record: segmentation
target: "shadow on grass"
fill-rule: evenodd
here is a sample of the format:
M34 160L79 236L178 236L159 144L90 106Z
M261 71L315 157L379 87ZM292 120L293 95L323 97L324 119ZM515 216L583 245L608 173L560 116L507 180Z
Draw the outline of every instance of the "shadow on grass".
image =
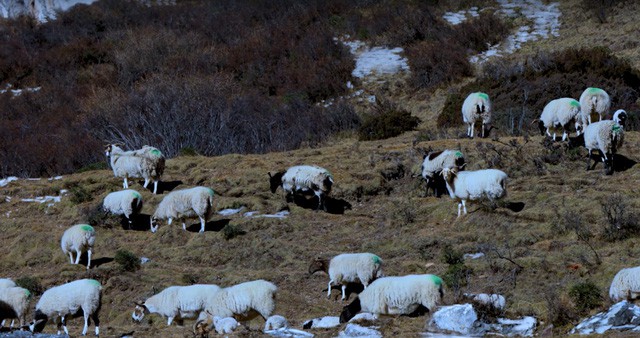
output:
M103 257L96 259L92 259L91 266L92 268L101 266L102 265L114 261L114 258L112 257Z
M174 190L178 186L183 184L183 181L179 180L175 181L159 181L158 183L157 194L162 194L165 192L169 192ZM146 189L147 190L151 192L153 192L154 183L150 183L149 184ZM141 187L143 186L144 182L145 181L138 181Z
M344 199L336 199L329 196L324 198L324 204L326 212L332 214L344 214L346 210L352 210L352 205ZM294 202L298 206L306 209L317 210L319 202L318 197L314 195L302 194L298 193L293 195L293 197L288 196L287 201L290 202Z
M123 230L140 231L150 231L150 223L151 215L144 214L131 215L131 224L129 224L128 220L123 216L120 222L120 224Z
M205 224L205 232L219 232L225 228L225 226L229 224L230 220L231 219L219 219L221 220L210 221L206 223ZM197 233L200 231L201 226L199 222L187 226L186 229L187 231Z
M349 282L351 283L347 283L347 286L345 290L346 299L344 300L346 301L350 300L352 293L359 294L364 290L364 286L359 283ZM331 288L332 292L330 298L335 301L339 301L342 296L342 285L332 285ZM323 294L326 296L327 289L323 289Z

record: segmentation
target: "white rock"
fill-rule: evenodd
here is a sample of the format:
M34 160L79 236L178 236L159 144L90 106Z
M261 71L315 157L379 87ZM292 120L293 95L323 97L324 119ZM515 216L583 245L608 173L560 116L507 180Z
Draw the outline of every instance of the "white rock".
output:
M303 328L307 329L314 328L331 328L336 327L340 325L340 322L339 317L329 316L324 316L326 317L316 318L312 319L304 322L303 327Z
M478 319L477 315L471 304L457 304L449 306L443 306L434 313L431 321L431 325L440 330L452 331L458 333L467 335L473 333L475 325Z
M382 334L374 327L365 327L355 324L348 323L344 330L339 333L338 337L357 337L378 338L382 338Z

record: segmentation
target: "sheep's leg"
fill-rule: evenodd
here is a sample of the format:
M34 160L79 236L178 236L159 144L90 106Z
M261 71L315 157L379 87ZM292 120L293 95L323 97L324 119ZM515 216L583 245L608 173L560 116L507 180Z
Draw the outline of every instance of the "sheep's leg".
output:
M343 283L341 288L342 292L342 299L340 299L344 301L346 298L346 284Z
M145 178L143 186L143 188L147 188L147 187L149 183L149 179L147 178Z
M83 308L84 325L82 333L83 336L86 335L88 328L88 323L89 315L85 309Z
M547 126L546 130L546 134L550 137L552 137L551 133L550 135L550 130Z
M0 328L4 327L6 319L3 319L0 323Z
M128 182L127 177L124 177L123 183L123 187L124 189L128 189L129 185L128 187Z
M182 222L182 227L185 232L186 230L186 223Z
M158 181L154 181L154 187L153 194L157 194Z
M65 321L65 316L62 316L61 319L62 326L64 331L67 336L69 335L69 334Z
M458 205L458 217L460 217L461 213L461 208L462 204L460 202Z
M74 264L74 262L73 255L71 251L68 252L69 256L71 265L72 264Z
M171 224L173 220L173 218L169 218L168 221L168 225L172 225Z
M568 136L568 132L567 134L566 130L563 131L562 141L565 141Z
M93 249L88 249L87 252L87 269L90 269L91 262L92 250Z
M590 148L588 151L587 162L587 166L586 170L588 171L591 170L591 166L590 166L592 151Z
M204 233L205 229L205 225L206 223L204 218L203 217L199 217L200 219L201 227L199 232L202 233Z
M483 122L481 128L482 128L481 133L481 137L484 138L485 138L485 125Z
M466 204L465 200L462 200L461 204L462 203L463 210L465 215L467 214Z
M79 264L80 259L81 255L81 250L79 249L77 250L76 251L76 256L77 254L75 261L74 265L75 264Z
M469 130L468 134L470 138L473 138L474 134L474 124L470 124L469 126Z
M331 286L333 282L333 280L330 280L328 284L327 299L329 299L331 294Z
M174 317L173 316L169 316L168 319L167 324L169 327L172 323L174 319Z

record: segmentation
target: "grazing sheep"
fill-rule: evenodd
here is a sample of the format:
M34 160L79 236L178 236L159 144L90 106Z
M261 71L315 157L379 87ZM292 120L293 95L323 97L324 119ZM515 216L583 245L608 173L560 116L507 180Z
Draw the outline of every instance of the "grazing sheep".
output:
M610 286L609 295L610 299L614 302L618 302L624 300L632 300L638 298L640 295L640 266L636 267L621 269L614 277Z
M199 217L201 225L200 233L204 232L206 223L213 213L213 202L214 192L212 189L204 187L194 187L194 188L172 191L161 201L151 219L151 231L156 232L158 228L157 219L163 219L168 220L169 226L174 218L182 220L182 224L183 230L186 230L186 225L183 218L192 218Z
M17 286L15 282L13 280L6 278L0 278L0 288L14 287Z
M441 171L447 167L458 167L461 171L466 163L462 152L455 150L443 150L445 151L431 152L424 157L421 169L422 176L427 183L427 193L430 187L434 190L434 194L439 197L438 186L445 183L438 184L437 181L442 178Z
M111 144L106 146L105 151L106 155L110 158L110 163L115 177L123 177L123 188L128 190L128 178L144 178L145 182L143 186L146 188L150 181L154 181L154 189L153 193L157 194L157 183L163 173L165 164L165 158L159 150L153 147L146 146L141 149L130 151L125 151L117 145Z
M579 101L581 108L581 114L582 124L585 126L592 123L591 114L598 114L599 118L599 122L608 112L610 107L610 98L607 92L599 88L588 87L580 96Z
M224 288L218 292L210 295L206 302L205 311L201 311L198 321L205 320L208 316L212 317L216 316L221 317L234 317L241 321L250 320L259 315L265 320L271 315L275 307L275 299L277 288L273 283L262 280L255 280Z
M346 253L335 256L329 261L323 258L317 258L313 260L309 267L309 273L312 274L318 271L323 271L329 274L330 280L328 284L327 299L331 294L331 284L342 284L342 300L346 300L346 287L349 282L353 282L360 281L366 289L370 282L377 278L382 276L382 260L377 255L369 253Z
M167 325L169 325L177 318L181 319L194 317L205 308L207 300L212 295L221 290L219 286L211 284L198 284L189 286L169 286L159 293L150 297L143 303L135 303L135 308L132 314L132 318L139 323L144 318L145 314L152 313L157 313L167 318Z
M625 129L624 128L627 118L628 120L628 115L625 110L621 109L618 109L614 114L612 120L616 122Z
M123 191L112 192L105 197L103 203L103 210L112 214L119 215L124 215L128 221L129 225L131 225L131 216L139 213L143 205L143 199L141 194L134 190L121 190Z
M462 207L467 215L466 200L477 200L485 197L492 201L499 199L505 196L507 192L506 188L507 174L497 169L487 169L483 170L459 172L457 168L445 168L442 172L448 190L452 199L456 199L460 201L458 205L458 218L461 214Z
M87 260L87 269L90 269L92 250L96 237L96 233L93 227L87 224L76 224L65 231L61 239L61 247L64 254L69 256L71 264L78 264L82 253L87 252L88 257ZM73 252L76 252L76 258L74 263Z
M603 120L588 125L585 129L584 137L585 145L589 152L587 162L587 170L591 170L592 168L590 164L592 151L596 149L600 151L603 163L604 163L606 175L611 175L613 172L613 156L617 153L617 149L622 146L624 139L624 132L622 127L614 121L610 120ZM594 161L594 168L596 164Z
M441 300L443 296L442 279L437 276L429 274L422 275L413 275L388 277L384 277L376 280L366 289L350 304L344 307L340 317L340 323L346 323L360 311L373 313L375 315L389 315L410 314L417 310L422 305L431 312Z
M12 329L14 324L14 319L18 319L22 327L25 323L25 317L29 301L31 294L28 290L21 287L17 287L4 287L0 288L0 320L2 320L2 326L3 328L5 319L12 319L10 326Z
M271 193L275 193L278 187L281 186L286 194L294 194L298 192L306 192L310 190L317 196L319 200L318 209L325 207L323 198L329 195L334 182L332 174L327 170L321 167L313 165L301 165L291 167L284 171L278 172L273 175L269 172L270 184Z
M289 324L287 320L284 316L278 315L271 315L266 321L265 326L263 331L273 330L277 330L283 328L288 328Z
M58 334L61 325L63 327L65 334L69 335L65 318L68 316L72 316L80 309L82 309L84 320L84 327L81 335L87 334L89 316L93 320L95 327L95 335L99 336L99 312L101 305L101 294L102 286L97 280L91 279L82 279L58 286L52 288L44 292L37 304L35 310L35 319L30 323L29 328L32 332L41 332L50 318L56 323L59 317L58 330Z
M482 124L481 137L484 138L487 125L491 122L491 117L492 109L489 97L486 93L478 92L470 94L465 100L462 107L462 114L464 123L468 124L467 135L473 139L474 133L474 127L477 120L481 120Z
M546 129L546 134L555 140L556 134L551 135L549 131L550 128L562 127L563 131L562 141L566 140L568 136L569 126L572 120L575 124L576 131L579 136L582 131L583 125L579 116L580 112L580 103L574 99L570 98L560 98L551 101L545 106L539 119L534 120L533 123L537 122L541 135L544 135Z

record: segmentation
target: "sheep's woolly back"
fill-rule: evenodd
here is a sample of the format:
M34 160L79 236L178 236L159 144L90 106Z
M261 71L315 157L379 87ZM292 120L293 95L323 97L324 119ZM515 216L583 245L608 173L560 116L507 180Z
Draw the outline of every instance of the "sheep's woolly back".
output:
M640 296L640 265L639 267L627 268L621 269L614 277L610 287L609 294L610 299L614 302L629 299L633 299Z
M164 171L165 165L165 158L159 150L153 147L146 146L141 149L129 151L125 151L116 145L109 145L106 152L109 154L111 166L115 177L122 177L141 178L148 179L159 180Z
M116 215L125 215L128 219L130 215L139 213L142 208L143 202L142 194L134 190L129 189L127 190L117 191L109 194L104 198L103 205L104 210Z
M16 285L16 284L13 280L6 278L0 278L0 288L15 287Z
M446 168L442 171L449 188L450 197L454 199L465 200L477 200L483 198L488 198L492 200L498 199L503 197L507 194L506 186L508 175L498 169L488 169L473 171L465 171L459 172L454 168Z
M183 286L171 286L166 288L160 292L148 298L143 304L148 309L150 313L157 313L163 316L168 317L175 316L179 310L178 305L178 292Z
M166 317L190 317L195 315L204 309L208 298L213 294L221 290L219 286L211 284L197 284L188 286L172 286L168 287L159 293L147 299L143 304L150 313L157 313Z
M441 300L442 294L442 279L438 276L427 274L422 275L415 275L384 277L376 280L358 296L360 300L361 307L361 311L377 314L409 314L416 310L420 304L432 311Z
M91 279L82 279L51 288L44 292L36 305L36 311L39 311L49 317L58 316L63 316L69 314L74 314L77 310L81 308L90 314L96 313L100 306L100 302L102 286L97 280Z
M486 93L478 92L469 94L463 103L462 110L463 119L465 123L474 123L478 120L482 120L484 124L491 123L491 110L492 112L491 103L489 97ZM478 116L478 111L483 112Z
M92 248L95 242L96 235L95 231L93 227L87 224L76 224L65 231L61 239L61 246L62 250L65 254L79 250L84 253L87 249Z
M622 127L614 121L610 120L603 120L588 125L585 129L584 138L586 148L590 150L598 149L605 154L612 154L624 143L624 132Z
M329 171L321 167L313 165L301 165L299 166L294 166L289 168L282 177L282 187L287 192L293 192L297 190L311 190L321 192L327 196L330 192L334 181L333 176Z
M14 287L6 287L0 288L0 302L4 303L11 307L14 313L6 313L0 309L0 313L1 319L5 319L16 318L20 320L20 325L24 325L24 317L26 314L28 308L28 304L31 294L28 290L21 287L12 286Z
M231 317L235 315L244 315L248 314L250 310L254 310L260 314L265 320L271 315L275 307L275 296L278 288L272 283L264 280L257 280L239 284L225 288L209 297L207 303L206 310L214 316L225 317ZM250 318L240 318L243 319L252 319Z
M344 253L336 256L332 258L329 264L328 272L330 279L337 283L343 283L360 281L362 283L366 286L374 279L381 276L382 272L381 268L382 264L382 260L377 255L370 253Z
M580 114L581 108L580 103L576 100L572 98L560 98L551 101L544 107L540 119L546 128L552 128L558 126L564 126L576 118Z
M153 216L155 219L176 219L188 217L203 217L206 221L213 214L213 202L214 192L212 189L204 187L195 187L193 188L173 191L164 197L158 206Z
M610 106L610 98L607 92L599 88L589 87L582 93L579 100L581 105L582 113L581 112L583 123L586 125L589 116L593 113L597 113L601 118L607 114L609 110Z
M458 150L443 150L445 151L435 152L429 153L424 159L422 166L422 177L425 179L429 179L446 167L458 167L462 166L465 162L463 154Z
M159 180L163 174L165 168L165 164L166 160L164 156L160 150L151 146L145 145L140 149L132 151L135 156L145 157L147 159L152 163L147 166L150 170L149 174L153 179Z

